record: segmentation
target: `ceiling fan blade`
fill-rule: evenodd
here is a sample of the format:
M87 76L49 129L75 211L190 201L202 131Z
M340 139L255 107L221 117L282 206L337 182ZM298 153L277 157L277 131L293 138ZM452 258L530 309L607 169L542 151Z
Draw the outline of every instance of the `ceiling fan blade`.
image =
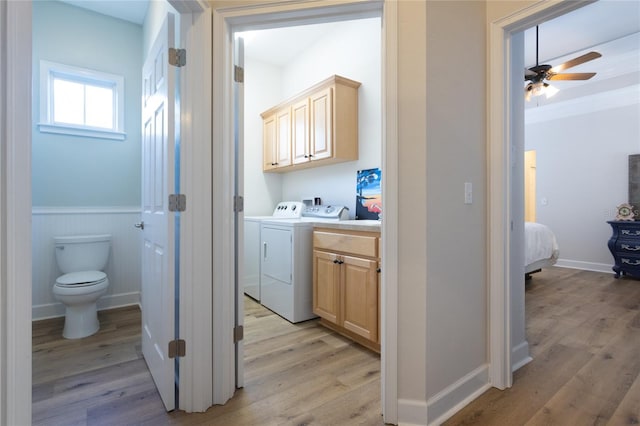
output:
M564 70L581 64L598 58L602 56L600 53L593 51L575 58L557 66L553 67L550 71L554 73L558 73Z
M536 76L537 74L537 73L529 69L525 69L525 77L528 76Z
M597 73L566 73L562 74L554 74L547 77L548 80L556 80L554 81L563 80L587 80L593 77Z

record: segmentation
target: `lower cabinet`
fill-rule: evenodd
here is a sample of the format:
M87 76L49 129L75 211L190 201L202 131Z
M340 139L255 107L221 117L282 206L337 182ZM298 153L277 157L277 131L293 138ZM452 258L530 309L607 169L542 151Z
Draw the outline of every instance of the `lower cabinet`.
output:
M357 232L338 232L314 231L313 271L313 312L320 317L322 324L376 351L380 351L379 332L379 260L377 254L377 235L370 233L363 235ZM369 250L369 242L373 248L373 252Z

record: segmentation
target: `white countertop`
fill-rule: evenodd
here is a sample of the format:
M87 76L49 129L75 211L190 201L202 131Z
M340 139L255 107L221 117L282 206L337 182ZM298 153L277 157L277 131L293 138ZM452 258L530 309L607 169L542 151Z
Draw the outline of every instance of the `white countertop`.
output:
M340 229L356 231L376 232L380 232L381 228L381 221L375 220L343 220L341 221L321 221L313 223L314 227L318 227L336 229Z

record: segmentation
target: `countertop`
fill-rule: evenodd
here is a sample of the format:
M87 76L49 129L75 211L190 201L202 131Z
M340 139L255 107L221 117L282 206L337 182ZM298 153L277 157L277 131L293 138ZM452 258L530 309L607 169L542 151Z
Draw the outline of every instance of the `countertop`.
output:
M380 232L381 228L381 221L375 220L344 220L340 221L330 221L314 222L314 228L326 228L348 230L354 231L375 232Z

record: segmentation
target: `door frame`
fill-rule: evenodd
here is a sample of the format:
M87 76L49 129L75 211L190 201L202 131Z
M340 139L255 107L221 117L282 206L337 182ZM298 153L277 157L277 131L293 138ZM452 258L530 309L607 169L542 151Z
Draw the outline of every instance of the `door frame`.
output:
M524 220L523 214L513 211L511 201L514 193L511 165L515 160L512 154L512 144L517 143L512 132L519 125L523 125L524 117L521 112L511 107L517 103L516 97L523 97L522 90L512 91L510 86L511 76L523 71L513 65L512 36L539 23L565 14L591 3L596 0L573 1L569 0L549 0L539 2L490 23L489 28L487 72L489 76L487 137L488 145L488 246L489 318L489 375L492 386L502 389L512 386L512 335L511 330L513 314L524 313L524 298L521 306L514 306L511 296L510 275L514 269L522 266L513 263L519 259L510 255L512 243L511 222Z
M382 407L385 421L397 424L397 286L385 283L397 283L397 189L398 185L397 144L397 80L398 36L397 5L394 1L328 0L323 2L300 1L218 8L213 10L213 57L217 59L213 66L213 87L214 97L212 122L214 130L213 138L214 204L220 207L214 219L214 254L214 288L213 293L214 353L215 371L225 372L213 382L217 394L225 397L215 402L221 404L232 397L235 390L235 360L232 333L234 322L234 251L235 244L233 228L234 156L232 71L233 32L251 29L282 27L290 23L318 23L355 17L382 16L382 166L386 172L382 190L385 197L385 219L382 225L383 254L382 285L383 298L381 327Z
M31 275L31 156L32 102L31 98L32 30L32 4L26 2L0 2L0 95L0 171L0 206L2 214L0 221L0 254L4 262L0 261L0 357L4 365L0 366L0 424L31 424L32 372L32 351L31 308L32 302Z
M4 215L0 221L0 254L5 261L0 264L0 358L4 361L0 368L0 424L30 424L32 404L31 263L31 149L32 3L28 1L15 2L0 2L0 73L3 77L0 83L0 122L2 126L0 158L0 207ZM211 94L210 87L211 55L211 13L205 0L167 0L180 13L182 46L199 53L190 57L192 67L184 67L185 78L181 79L182 117L190 119L182 125L183 152L181 159L184 192L194 193L188 210L182 213L182 250L184 254L181 264L181 334L192 343L181 363L180 388L180 408L189 411L204 411L213 404L212 381L211 322L205 320L211 317L211 206L211 180L206 178L210 173L210 144L189 141L210 141ZM191 123L203 123L195 127Z

